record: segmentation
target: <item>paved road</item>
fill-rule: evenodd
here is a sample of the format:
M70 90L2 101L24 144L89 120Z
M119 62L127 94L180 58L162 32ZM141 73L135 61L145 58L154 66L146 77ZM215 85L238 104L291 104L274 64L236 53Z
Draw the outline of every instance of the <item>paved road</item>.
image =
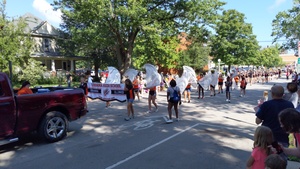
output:
M34 134L25 138L20 142L0 147L0 168L21 169L51 169L55 168L74 169L89 168L94 169L165 169L169 168L176 169L192 169L197 168L210 169L223 168L238 169L245 168L245 163L251 152L253 134L256 127L254 123L255 117L253 109L264 90L269 90L274 83L285 86L287 81L284 79L279 79L264 85L258 84L247 86L247 93L245 97L239 97L239 90L232 91L232 96L231 103L226 102L225 94L218 94L210 98L207 90L205 99L198 99L194 89L192 93L192 98L191 103L183 103L180 107L180 121L170 124L166 124L163 117L167 115L166 100L166 92L159 92L158 97L159 111L151 114L147 114L147 99L144 98L139 101L135 101L134 106L136 113L136 118L129 121L123 121L126 116L126 103L112 102L112 107L106 109L104 101L94 100L88 102L90 112L87 116L77 121L70 123L70 129L67 138L59 142L50 144L38 140ZM288 168L293 169L300 166L300 164L290 162Z

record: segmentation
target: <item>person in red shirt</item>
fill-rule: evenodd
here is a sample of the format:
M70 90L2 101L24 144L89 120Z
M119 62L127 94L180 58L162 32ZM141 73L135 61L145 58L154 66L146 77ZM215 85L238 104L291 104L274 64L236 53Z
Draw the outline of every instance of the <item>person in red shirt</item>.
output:
M24 81L26 82L23 82L22 86L18 92L17 94L19 95L28 94L33 94L32 90L28 87L30 87L30 82L28 81Z

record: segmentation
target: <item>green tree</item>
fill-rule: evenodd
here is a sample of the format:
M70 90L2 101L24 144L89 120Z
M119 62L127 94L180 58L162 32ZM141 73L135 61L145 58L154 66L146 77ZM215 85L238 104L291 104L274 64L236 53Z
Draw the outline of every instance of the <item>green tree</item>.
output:
M25 62L25 64L27 64L30 57L30 54L32 45L32 41L30 37L29 33L25 33L25 29L27 25L25 19L20 18L16 19L10 19L6 16L5 9L6 1L4 0L0 3L0 70L9 73L9 69L8 65L10 60L13 63L14 67L19 67L23 68Z
M281 44L284 49L292 49L296 50L298 49L298 45L297 45L300 39L300 31L299 27L300 23L300 0L294 0L294 5L291 10L283 11L278 13L275 18L272 22L273 27L271 36L275 37L274 38L274 42L277 42L283 39L287 41Z
M263 66L268 68L282 66L283 64L282 58L279 56L280 50L278 44L277 46L273 46L260 50L259 54L258 61L257 65L259 66Z
M252 28L251 24L245 23L245 18L243 14L235 10L228 10L223 12L223 14L220 18L216 25L216 35L211 38L211 56L213 56L213 61L216 62L219 58L224 63L229 66L229 70L231 65L249 65L254 63L256 57L258 57L258 52L259 48L258 43L255 36L252 32Z
M196 1L192 0L142 0L138 1L134 0L91 0L87 1L77 0L58 0L54 2L54 6L62 10L64 23L62 27L64 31L69 33L69 35L77 41L86 44L79 47L80 48L86 47L101 51L108 48L112 50L118 65L119 70L123 72L131 66L133 53L136 41L138 36L152 36L151 38L159 40L159 37L172 37L177 34L175 30L185 30L192 25L209 24L216 19L219 10L224 3L217 0L200 0ZM170 53L172 58L172 56L177 57L172 51L167 51L163 53ZM158 30L157 32L151 31L152 35L148 35L149 30ZM172 36L166 32L170 31L175 33ZM168 57L164 55L155 55L158 57ZM143 44L143 38L138 41ZM143 54L142 57L149 57ZM160 47L165 46L161 43ZM167 48L165 50L171 50Z

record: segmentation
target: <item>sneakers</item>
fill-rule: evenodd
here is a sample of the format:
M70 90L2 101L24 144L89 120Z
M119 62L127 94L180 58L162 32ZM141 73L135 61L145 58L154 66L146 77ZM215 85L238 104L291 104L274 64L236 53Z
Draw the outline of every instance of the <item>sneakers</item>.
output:
M176 121L179 122L179 118L176 118Z
M149 110L145 113L151 113L153 111Z
M230 103L230 100L227 101Z
M165 122L167 123L173 123L173 121L174 120L170 119Z
M188 100L188 103L190 103L190 100Z
M158 106L155 111L156 112L158 112Z
M129 117L124 118L125 121L128 121L132 118Z
M226 102L230 101L228 100L230 99L226 99Z

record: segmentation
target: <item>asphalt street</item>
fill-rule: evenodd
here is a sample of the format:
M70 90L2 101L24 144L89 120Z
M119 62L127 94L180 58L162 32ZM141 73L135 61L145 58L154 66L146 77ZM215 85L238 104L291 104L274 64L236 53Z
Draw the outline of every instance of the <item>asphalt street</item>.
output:
M21 141L0 147L0 168L17 169L51 169L55 168L72 169L79 169L83 168L94 169L214 169L239 169L246 168L246 162L251 153L253 142L253 134L256 127L254 108L257 104L257 100L261 98L264 90L269 90L274 83L286 86L287 80L283 79L274 80L267 84L248 84L245 97L239 97L239 90L235 89L231 92L232 98L230 103L226 102L225 93L210 97L209 91L205 91L205 99L197 99L196 89L192 91L191 103L182 103L179 109L180 121L166 124L164 116L167 116L166 91L158 92L157 102L159 106L158 112L146 113L148 109L147 94L139 101L135 99L134 108L136 113L135 118L129 121L125 121L126 113L126 103L113 102L111 107L105 109L105 102L98 100L88 100L89 113L84 117L71 123L67 137L61 141L54 143L46 143L38 139L34 134L24 137ZM295 169L300 167L300 163L289 162L288 169Z

